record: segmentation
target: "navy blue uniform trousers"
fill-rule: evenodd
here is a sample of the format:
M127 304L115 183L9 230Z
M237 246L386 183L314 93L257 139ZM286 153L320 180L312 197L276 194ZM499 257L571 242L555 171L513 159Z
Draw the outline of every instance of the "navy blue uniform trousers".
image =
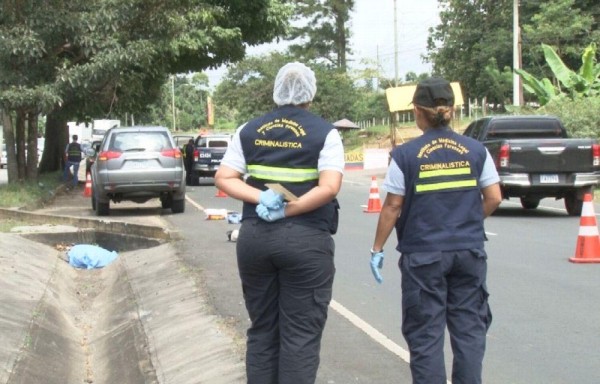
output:
M311 384L315 382L318 367L321 340L332 295L332 288L335 271L334 262L334 241L328 232L284 221L270 223L257 219L247 219L242 224L237 241L237 259L245 303L251 320L251 325L247 332L246 372L248 384Z
M488 294L486 285L487 259L485 251L481 249L470 250L414 253L402 253L399 264L402 275L402 300L403 318L402 331L409 347L411 356L410 366L414 384L446 384L446 376L443 347L445 328L448 327L453 355L452 384L481 384L482 366L485 349L487 330L491 323L491 314L488 303Z

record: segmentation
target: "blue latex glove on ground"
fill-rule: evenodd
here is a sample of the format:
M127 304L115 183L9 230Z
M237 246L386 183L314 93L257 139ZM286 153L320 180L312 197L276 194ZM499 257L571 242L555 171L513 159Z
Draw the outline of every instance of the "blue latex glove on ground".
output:
M285 210L286 204L284 203L280 208L276 209L268 209L265 205L261 204L257 205L256 209L256 213L258 214L260 218L266 221L271 222L285 218Z
M272 210L281 208L283 206L284 198L282 194L277 193L270 189L260 192L259 203Z
M371 252L371 257L370 264L371 270L377 282L381 284L383 282L383 278L381 275L379 270L383 267L384 254L383 250L379 252Z

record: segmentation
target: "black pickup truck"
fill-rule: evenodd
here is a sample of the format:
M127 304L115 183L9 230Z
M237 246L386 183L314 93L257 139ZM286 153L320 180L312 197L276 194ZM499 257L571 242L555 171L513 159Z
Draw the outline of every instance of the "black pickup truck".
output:
M498 116L482 118L471 123L463 134L482 142L489 151L495 162L500 178L500 182L503 198L518 197L524 209L536 209L541 199L551 197L564 200L565 207L569 215L576 216L581 214L583 194L591 191L600 183L600 145L596 139L568 138L566 131L558 117L531 115L529 116Z

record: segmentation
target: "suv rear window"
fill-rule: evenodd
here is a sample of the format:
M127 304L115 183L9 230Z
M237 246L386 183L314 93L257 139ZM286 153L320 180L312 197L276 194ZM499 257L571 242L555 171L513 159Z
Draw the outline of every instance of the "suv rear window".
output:
M200 137L197 144L198 147L209 148L227 148L231 140L230 137L212 137L208 136L206 137Z
M166 132L141 132L121 132L112 136L109 145L109 150L122 151L122 152L133 151L150 151L159 152L165 150L172 149L172 145Z
M208 147L211 148L226 147L228 146L228 142L224 140L209 140L208 143Z

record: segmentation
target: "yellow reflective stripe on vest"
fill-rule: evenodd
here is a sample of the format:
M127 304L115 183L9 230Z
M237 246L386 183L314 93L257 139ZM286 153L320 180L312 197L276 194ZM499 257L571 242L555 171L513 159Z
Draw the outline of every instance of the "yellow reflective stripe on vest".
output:
M477 187L477 180L473 179L468 179L470 180L451 181L435 183L427 184L420 184L416 185L416 193L423 192L450 190L471 187Z
M317 180L319 176L318 170L315 168L310 168L302 169L292 168L274 167L258 165L248 165L248 171L250 176L257 179L261 179L285 182L302 182L306 181Z
M470 167L465 167L463 168L447 169L443 169L428 171L423 171L419 172L419 179L425 178L443 176L449 176L460 175L471 174L471 170Z

